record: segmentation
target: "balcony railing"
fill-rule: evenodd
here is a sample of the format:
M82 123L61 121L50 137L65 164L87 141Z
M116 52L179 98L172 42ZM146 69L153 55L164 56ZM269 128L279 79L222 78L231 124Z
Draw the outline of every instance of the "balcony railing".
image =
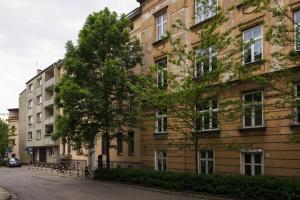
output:
M51 97L47 99L46 99L43 104L45 108L46 107L54 105L54 99L55 98Z
M50 88L48 87L54 86L55 80L54 76L53 78L50 79L46 81L44 87L46 88Z

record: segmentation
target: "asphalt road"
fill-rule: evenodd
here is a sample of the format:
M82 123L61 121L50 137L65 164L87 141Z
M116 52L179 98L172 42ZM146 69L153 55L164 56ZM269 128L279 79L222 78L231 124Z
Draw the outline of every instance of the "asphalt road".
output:
M18 200L195 200L196 198L181 196L183 195L169 194L139 189L134 187L108 183L82 179L83 178L78 179L62 177L36 173L28 171L27 167L19 168L0 168L0 187L4 187L16 195Z

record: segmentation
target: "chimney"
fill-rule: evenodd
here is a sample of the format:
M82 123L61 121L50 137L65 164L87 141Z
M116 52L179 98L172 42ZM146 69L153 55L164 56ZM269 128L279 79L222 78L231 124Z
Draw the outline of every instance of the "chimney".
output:
M41 73L43 71L41 69L37 69L37 75Z

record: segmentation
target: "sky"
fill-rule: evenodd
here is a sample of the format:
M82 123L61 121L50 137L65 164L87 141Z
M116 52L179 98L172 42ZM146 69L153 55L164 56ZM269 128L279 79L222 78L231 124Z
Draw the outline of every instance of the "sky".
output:
M66 41L71 40L76 41L78 33L84 23L87 16L94 11L98 11L106 7L118 13L128 13L140 5L134 0L0 0L0 118L3 118L3 113L7 113L7 108L17 108L19 94L26 88L25 83L37 74L37 69L43 69L49 66L56 61L64 57Z

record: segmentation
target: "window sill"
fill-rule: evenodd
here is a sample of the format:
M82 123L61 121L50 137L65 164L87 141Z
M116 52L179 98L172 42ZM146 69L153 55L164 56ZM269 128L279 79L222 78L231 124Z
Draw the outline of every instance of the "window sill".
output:
M196 131L194 132L198 134L196 135L210 134L220 134L221 132L221 130L219 129L214 129L210 130L204 130L200 131Z
M257 132L265 132L266 131L266 127L264 126L262 127L248 127L240 128L239 131L241 133Z
M166 40L165 39L161 39L156 41L151 45L155 46L159 46L162 45L166 43Z
M212 21L216 18L217 15L215 15L211 17L200 22L196 23L190 27L190 30L194 31L201 28L202 25L203 27L203 25Z
M167 132L163 132L165 133L154 133L153 135L154 139L158 140L162 139L166 139L167 137Z
M265 63L265 60L263 59L260 60L247 63L242 64L247 67L249 67L261 65Z

